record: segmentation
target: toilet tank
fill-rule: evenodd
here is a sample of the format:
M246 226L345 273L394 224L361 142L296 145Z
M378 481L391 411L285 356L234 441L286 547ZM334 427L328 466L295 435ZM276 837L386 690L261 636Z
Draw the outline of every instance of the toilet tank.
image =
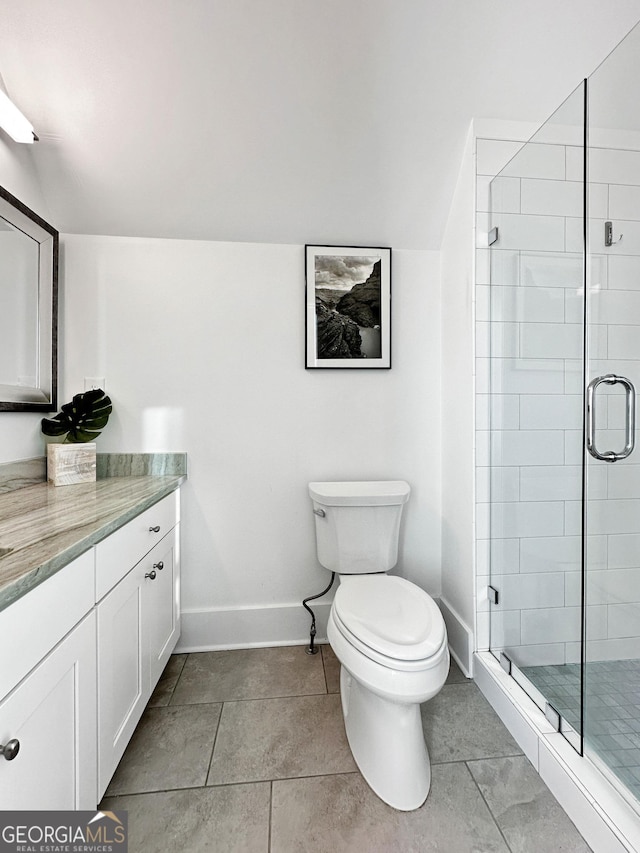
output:
M315 482L308 484L314 510L318 560L326 569L342 574L358 574L389 571L397 563L399 528L403 506L409 498L410 486L404 481L349 482Z

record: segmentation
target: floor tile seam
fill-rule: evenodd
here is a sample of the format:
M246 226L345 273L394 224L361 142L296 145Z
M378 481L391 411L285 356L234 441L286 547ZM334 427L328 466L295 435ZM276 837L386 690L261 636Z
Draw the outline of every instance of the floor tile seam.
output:
M266 780L259 780L241 781L207 785L208 784L172 787L142 791L126 791L117 793L105 794L101 800L131 797L146 796L156 794L188 792L202 791L206 791L219 788L239 787L245 785L271 785L272 781L281 781L265 779Z
M271 853L272 837L273 815L273 781L269 781L269 809L268 820L267 843L267 853Z
M237 703L243 702L266 701L277 699L288 699L303 698L316 696L337 695L327 691L319 691L308 693L282 694L271 696L243 697L235 698L227 698L215 700L198 701L190 702L176 702L163 706L154 706L157 707L185 707L212 704Z
M183 672L189 656L188 652L186 655L185 653L184 659L176 678L176 685L177 683L181 677ZM175 685L174 688L175 690Z
M302 776L284 777L271 780L271 784L282 782L293 782L311 779L336 777L357 776L363 776L357 768L355 770L347 771L342 771L333 773L315 774L309 774Z
M321 650L321 653L320 651L323 669L323 674L325 683L325 687L326 693L329 693L329 688L326 668L325 663L324 655Z
M167 703L167 707L171 704L171 700L180 681L188 658L190 654L185 654L183 662L179 672L177 675L174 686L171 690Z
M181 708L198 706L209 705L217 705L221 706L224 702L230 700L220 699L215 700L209 700L198 702L193 702L177 703L165 705L159 705L154 707L169 708L167 709L176 708Z
M486 807L494 823L508 850L513 853L512 848L504 834L496 816L490 806L482 791L471 770L468 761L462 763L464 763L468 773L471 778L474 785ZM475 760L482 760L480 759L472 759Z
M359 770L357 769L348 771L317 773L317 774L309 773L299 776L294 776L280 777L265 779L257 779L229 782L222 782L210 784L201 787L209 788L226 787L230 785L257 784L269 783L273 786L274 783L285 782L295 782L310 779L326 778L340 776L352 776L361 775Z
M465 763L472 761L482 761L506 758L516 758L521 757L525 754L521 750L520 752L483 755L471 758L465 758L441 761L432 758L430 763L434 766L440 766L444 764L456 764Z
M467 764L471 762L480 761L494 760L502 758L513 758L522 757L523 753L519 753L514 755L487 756L483 756L476 758L464 758L441 761L431 759L431 765L441 767L441 766L452 765Z
M207 780L210 772L211 772L211 766L213 761L213 757L218 736L221 726L222 717L224 710L224 703L221 703L220 711L218 718L210 755L204 779L204 787L206 787Z

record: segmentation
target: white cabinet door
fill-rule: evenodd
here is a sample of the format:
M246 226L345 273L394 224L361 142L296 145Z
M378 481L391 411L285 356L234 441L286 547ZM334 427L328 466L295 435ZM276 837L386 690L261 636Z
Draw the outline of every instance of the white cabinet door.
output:
M178 640L180 631L179 590L179 571L178 528L174 528L153 550L144 562L148 564L147 572L154 572L155 576L145 587L145 594L143 600L145 629L149 659L149 688L150 694L159 679Z
M148 686L149 680L148 657L145 653L142 615L143 611L144 572L137 565L97 606L98 682L98 801L100 800L138 722L148 699Z
M179 527L175 527L98 604L98 770L99 776L98 801L102 798L156 684L178 640L180 628L179 607Z
M0 809L5 810L90 810L96 807L96 707L95 617L93 611L65 637L0 704L0 744L5 745L12 740L19 740L19 752L9 761L0 755Z

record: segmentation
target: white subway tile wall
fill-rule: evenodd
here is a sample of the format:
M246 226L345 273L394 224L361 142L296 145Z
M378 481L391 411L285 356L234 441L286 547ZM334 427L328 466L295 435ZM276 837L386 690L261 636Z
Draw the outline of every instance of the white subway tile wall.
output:
M582 361L583 286L582 149L573 145L531 143L518 153L518 143L480 138L477 142L476 282L477 580L479 647L506 648L520 666L569 663L579 660L581 580L583 366ZM640 151L591 149L589 197L590 282L589 377L611 372L626 374L640 389ZM638 454L616 465L595 462L588 467L589 514L587 604L587 634L591 661L640 657L640 437ZM624 446L624 395L619 386L600 386L596 418L598 449L612 449ZM612 220L616 244L604 246L604 221ZM490 605L485 592L488 582L499 591L499 605ZM488 249L488 230L499 227L498 243ZM507 169L492 183L495 173L512 157Z

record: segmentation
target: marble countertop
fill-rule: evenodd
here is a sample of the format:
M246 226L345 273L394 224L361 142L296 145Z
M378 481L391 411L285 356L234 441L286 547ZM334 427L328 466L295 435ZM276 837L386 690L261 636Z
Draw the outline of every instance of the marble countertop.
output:
M28 592L117 529L176 489L186 478L182 475L158 476L110 476L92 483L58 487L43 482L0 494L0 611Z

